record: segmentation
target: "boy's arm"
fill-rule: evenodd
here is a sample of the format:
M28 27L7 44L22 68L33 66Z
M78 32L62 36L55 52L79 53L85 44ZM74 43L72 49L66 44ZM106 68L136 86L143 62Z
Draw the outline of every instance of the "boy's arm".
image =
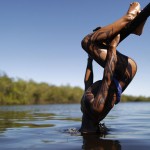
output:
M92 63L93 61L93 57L92 59L89 55L87 61L87 65L84 79L85 89L86 91L93 83L93 67Z

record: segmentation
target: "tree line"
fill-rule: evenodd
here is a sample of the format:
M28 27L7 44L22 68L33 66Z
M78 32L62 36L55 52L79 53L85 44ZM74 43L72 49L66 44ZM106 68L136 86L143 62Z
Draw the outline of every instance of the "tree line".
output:
M60 86L50 85L46 83L42 82L43 83L38 83L32 80L27 81L20 79L16 79L8 77L6 74L2 74L4 75L0 75L0 104L3 105L22 104L39 104L58 103L76 103L80 102L81 96L83 92L83 90L79 87L72 87L68 85L64 86Z
M59 86L51 85L47 83L44 82L38 83L32 80L26 81L22 79L16 79L8 77L6 74L1 74L0 77L0 105L9 105L18 104L16 105L23 104L42 104L61 103L80 103L81 98L83 93L83 89L79 87L72 87L68 85L63 86ZM142 96L138 97L132 96L122 95L121 101L150 101L150 97L146 97Z

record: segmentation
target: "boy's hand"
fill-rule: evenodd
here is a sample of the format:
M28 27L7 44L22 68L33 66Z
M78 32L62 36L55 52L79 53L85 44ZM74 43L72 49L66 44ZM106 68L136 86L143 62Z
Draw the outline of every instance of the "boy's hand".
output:
M119 43L120 39L120 34L119 34L110 42L110 46L113 47L117 47Z

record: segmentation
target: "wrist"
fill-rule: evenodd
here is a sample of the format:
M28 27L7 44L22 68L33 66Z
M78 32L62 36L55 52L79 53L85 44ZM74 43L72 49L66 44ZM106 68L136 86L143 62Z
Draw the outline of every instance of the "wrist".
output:
M92 62L93 60L93 58L92 57L88 57L87 61L88 59L88 62Z

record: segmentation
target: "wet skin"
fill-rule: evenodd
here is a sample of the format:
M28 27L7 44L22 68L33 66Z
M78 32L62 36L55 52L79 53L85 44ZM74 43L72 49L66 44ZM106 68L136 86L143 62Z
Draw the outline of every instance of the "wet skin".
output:
M129 57L122 54L115 50L119 42L120 38L119 32L131 21L137 16L140 11L140 3L135 2L130 5L128 12L123 17L112 24L102 28L97 29L92 33L86 36L82 41L82 47L88 54L90 56L88 60L85 77L85 92L82 98L81 103L81 109L83 113L81 129L81 133L88 133L99 132L99 122L104 119L109 112L113 107L116 102L117 98L117 91L116 86L113 80L114 76L119 82L121 86L123 91L124 91L131 81L136 74L137 68L135 61ZM101 66L104 68L104 74L102 80L97 82L93 83L93 74L92 63L93 59ZM143 26L141 26L136 30L135 34L139 34L143 28ZM114 35L118 35L115 38Z

